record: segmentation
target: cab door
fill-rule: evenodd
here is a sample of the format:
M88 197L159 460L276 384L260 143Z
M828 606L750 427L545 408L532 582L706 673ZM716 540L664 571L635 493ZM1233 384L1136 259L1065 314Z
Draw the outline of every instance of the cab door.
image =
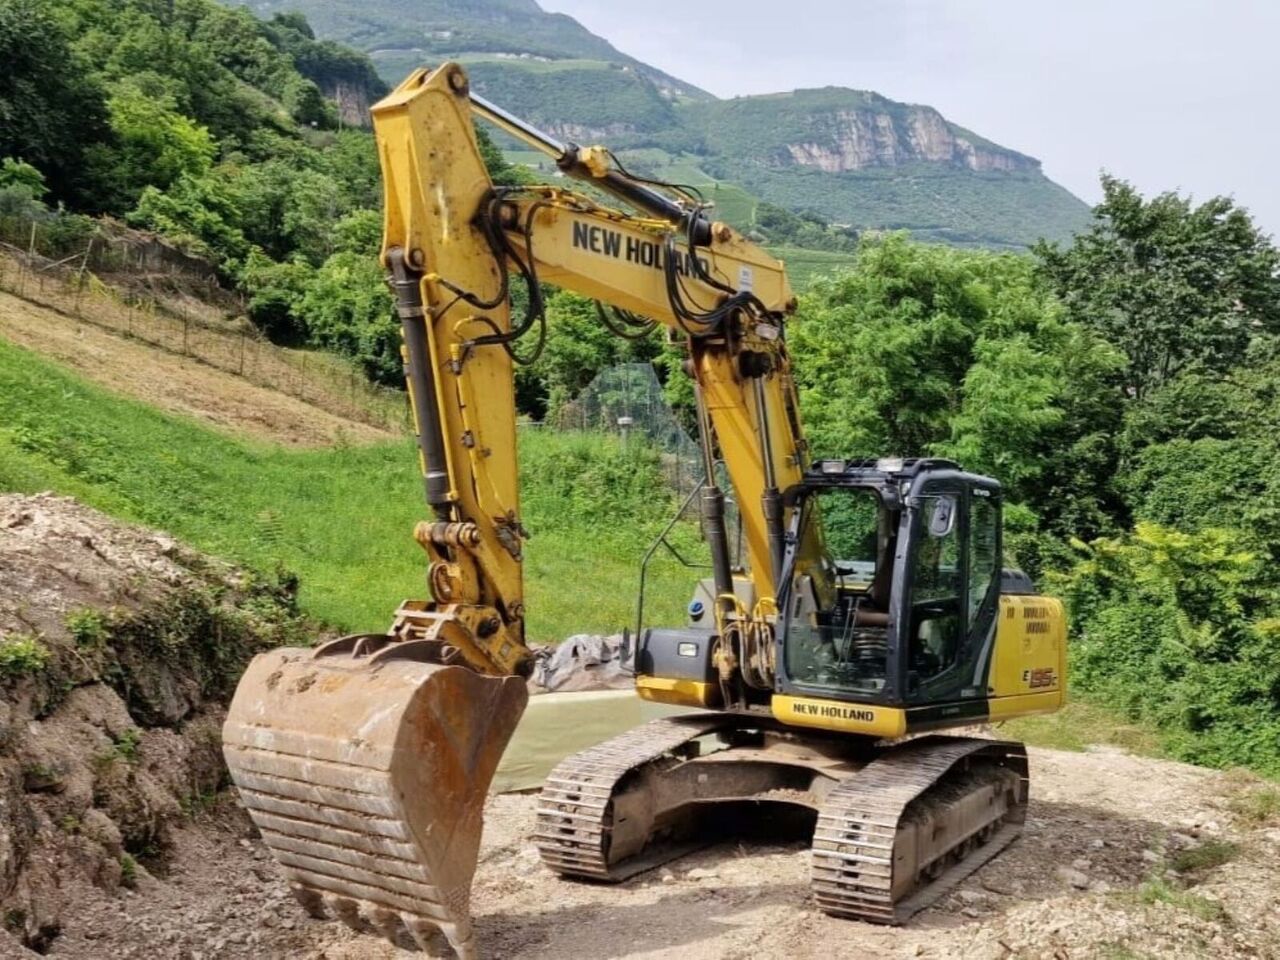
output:
M917 502L908 559L907 594L900 637L906 699L913 703L943 703L985 696L985 677L981 683L974 681L983 658L989 655L989 644L998 605L1000 554L1000 505L997 491L949 477L925 488Z

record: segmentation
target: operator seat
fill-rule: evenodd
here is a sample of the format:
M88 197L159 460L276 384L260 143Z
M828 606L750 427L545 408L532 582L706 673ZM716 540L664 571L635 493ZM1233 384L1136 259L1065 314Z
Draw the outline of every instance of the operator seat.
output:
M878 556L875 572L866 594L857 607L855 614L855 626L887 627L889 620L890 598L892 586L893 560L896 544L896 532L886 538Z

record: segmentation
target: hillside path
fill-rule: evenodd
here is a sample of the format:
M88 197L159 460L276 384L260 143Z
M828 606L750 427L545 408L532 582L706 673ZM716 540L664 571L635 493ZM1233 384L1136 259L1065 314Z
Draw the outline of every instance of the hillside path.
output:
M392 434L364 423L341 417L290 395L264 388L223 370L108 331L0 291L0 337L68 367L95 384L170 412L190 416L230 434L297 447L316 447L341 442L356 444L390 439Z

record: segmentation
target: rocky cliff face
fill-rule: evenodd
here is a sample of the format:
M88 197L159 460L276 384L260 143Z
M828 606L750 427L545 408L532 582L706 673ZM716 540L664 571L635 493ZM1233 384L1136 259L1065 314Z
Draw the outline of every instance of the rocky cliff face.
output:
M358 127L370 127L370 116L369 111L373 101L369 87L364 84L338 80L321 85L322 92L325 97L335 102L342 122L345 126Z
M978 172L1039 171L1039 161L1007 149L992 147L965 136L929 106L911 106L898 115L869 108L841 110L808 118L814 138L789 143L775 153L774 161L777 166L806 166L833 173L861 170L872 167L890 167L916 162L941 163Z
M601 143L624 136L635 134L637 130L635 124L625 123L618 123L603 125L592 125L569 122L553 122L548 125L548 132L562 141L576 143L580 145L590 145Z

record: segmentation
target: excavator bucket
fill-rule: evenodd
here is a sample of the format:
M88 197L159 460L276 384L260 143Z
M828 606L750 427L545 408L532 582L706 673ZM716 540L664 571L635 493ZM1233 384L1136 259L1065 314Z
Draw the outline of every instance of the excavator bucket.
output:
M412 660L415 644L386 643L387 637L352 637L313 650L284 648L256 656L239 684L223 729L224 754L241 798L304 907L315 916L339 918L360 931L379 933L398 943L446 955L442 937L463 960L476 957L469 902L481 835L483 806L490 781L528 700L525 682L517 677L488 677L461 666L448 666Z

